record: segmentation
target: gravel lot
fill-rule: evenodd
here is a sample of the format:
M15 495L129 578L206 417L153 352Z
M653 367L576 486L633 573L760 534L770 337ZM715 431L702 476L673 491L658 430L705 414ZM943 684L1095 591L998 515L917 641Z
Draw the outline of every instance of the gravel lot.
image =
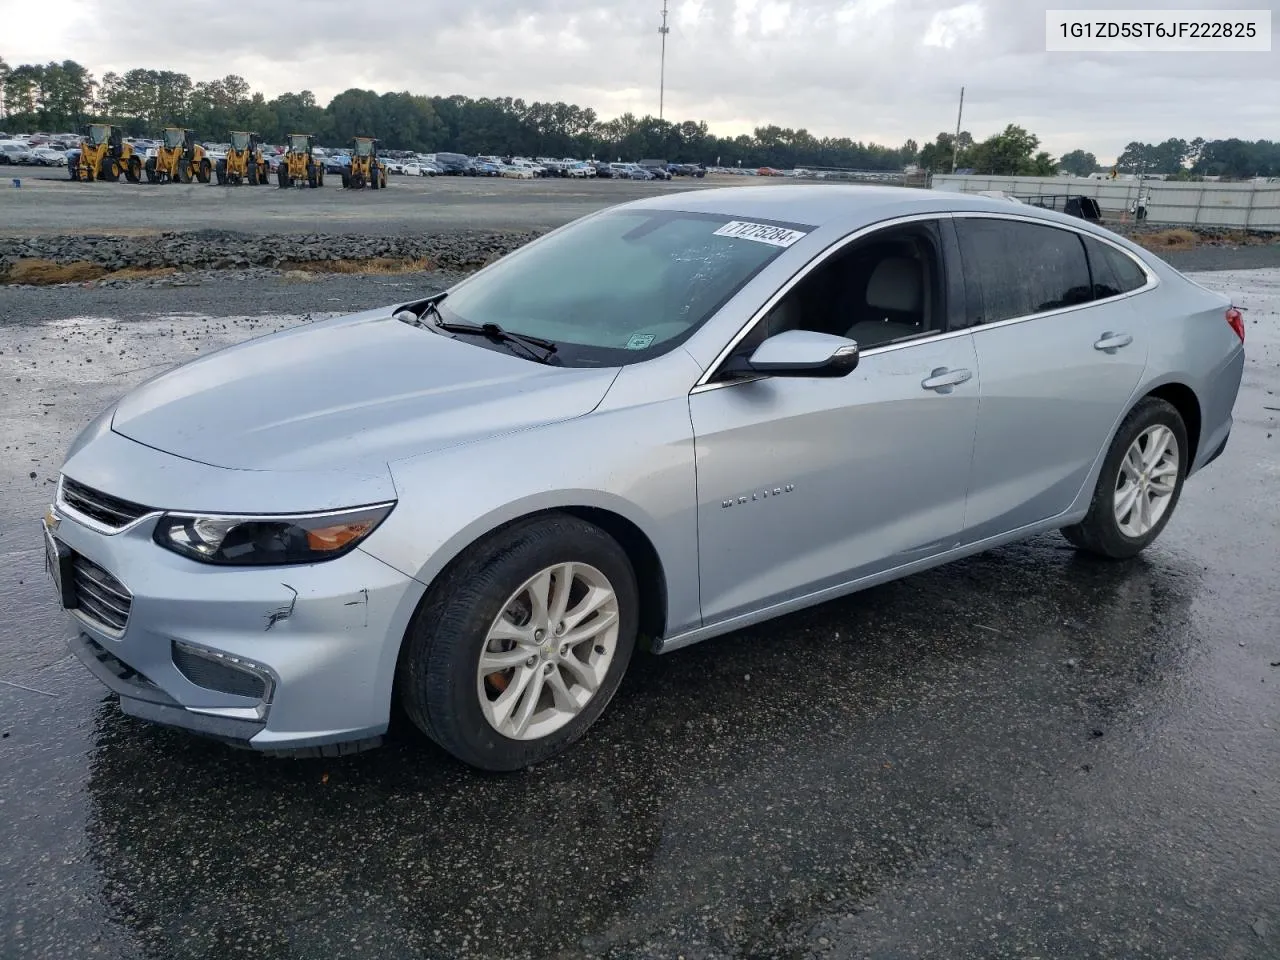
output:
M1280 641L1275 583L1280 455L1280 271L1225 271L1199 277L1247 309L1249 360L1227 453L1187 487L1172 525L1142 559L1118 565L1079 560L1056 535L1009 547L663 657L639 657L602 723L566 757L512 777L479 777L403 729L381 750L344 760L287 762L251 756L126 719L63 645L65 625L51 600L36 526L70 437L109 400L167 366L248 336L447 283L449 277L264 279L172 289L0 290L0 409L4 458L0 465L0 682L0 958L208 958L766 958L1274 958L1280 955Z
M324 188L227 187L205 184L74 183L58 168L8 169L0 180L0 236L96 232L140 234L208 228L259 234L311 233L408 235L483 230L547 230L605 206L663 192L745 183L749 178L732 177L643 182L552 178L529 181L495 178L391 176L387 190L344 190L337 175L327 176ZM22 188L11 188L9 170L20 169Z

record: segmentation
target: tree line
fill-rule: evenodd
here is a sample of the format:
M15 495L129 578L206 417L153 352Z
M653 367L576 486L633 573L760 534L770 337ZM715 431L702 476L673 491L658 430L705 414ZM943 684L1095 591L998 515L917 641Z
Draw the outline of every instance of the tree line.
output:
M290 92L268 99L237 75L195 82L186 73L140 68L96 77L73 60L10 67L0 57L0 115L9 131L70 132L92 121L117 123L129 136L154 136L166 125L190 127L204 140L222 140L232 130L253 130L270 142L281 143L291 133L311 133L327 144L346 143L356 135L378 137L386 149L617 159L653 158L724 166L838 168L896 172L913 163L931 172L950 172L955 168L996 175L1053 175L1060 168L1083 176L1100 169L1094 155L1076 149L1055 160L1032 134L1016 124L980 142L968 132L942 133L921 148L913 139L895 147L770 125L734 137L716 136L704 121L673 122L629 113L603 121L592 108L507 97L426 96L407 92L343 91L322 106L311 91ZM1196 140L1149 145L1132 142L1118 160L1122 171L1236 177L1280 175L1280 143Z

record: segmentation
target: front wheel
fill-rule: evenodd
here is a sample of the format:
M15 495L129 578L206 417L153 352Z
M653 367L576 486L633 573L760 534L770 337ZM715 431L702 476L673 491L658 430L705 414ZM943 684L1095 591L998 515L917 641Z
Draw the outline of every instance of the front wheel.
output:
M1190 459L1185 423L1175 407L1160 398L1145 397L1122 422L1104 462L1087 516L1079 523L1062 529L1063 535L1080 550L1111 559L1133 558L1156 538L1170 520L1180 496Z
M552 514L515 523L472 546L437 582L417 612L407 633L397 672L397 692L407 714L422 731L463 762L488 771L516 771L564 751L598 719L617 690L635 647L640 599L633 569L623 549L604 530L571 516Z
M277 173L277 180L279 188L288 188L290 185L290 179L282 163Z

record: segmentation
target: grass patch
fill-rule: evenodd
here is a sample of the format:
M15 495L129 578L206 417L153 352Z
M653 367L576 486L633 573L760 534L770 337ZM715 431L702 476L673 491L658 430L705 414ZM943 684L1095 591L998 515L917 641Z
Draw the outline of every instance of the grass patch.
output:
M3 277L3 282L11 284L48 285L82 282L100 279L107 274L106 269L99 265L88 261L75 261L67 263L60 263L43 259L21 259L12 264Z
M1155 251L1184 250L1192 249L1198 245L1200 239L1195 232L1184 228L1179 228L1135 235L1132 239L1139 244Z
M381 258L326 260L281 264L283 269L312 273L326 273L356 275L398 275L430 271L434 269L433 263L427 258Z

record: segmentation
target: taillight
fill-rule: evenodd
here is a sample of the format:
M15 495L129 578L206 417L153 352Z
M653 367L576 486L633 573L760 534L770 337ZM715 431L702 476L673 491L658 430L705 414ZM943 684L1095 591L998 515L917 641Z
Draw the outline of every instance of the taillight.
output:
M1242 344L1245 340L1245 330L1242 313L1237 307L1232 306L1226 312L1225 316L1227 322L1239 338Z

